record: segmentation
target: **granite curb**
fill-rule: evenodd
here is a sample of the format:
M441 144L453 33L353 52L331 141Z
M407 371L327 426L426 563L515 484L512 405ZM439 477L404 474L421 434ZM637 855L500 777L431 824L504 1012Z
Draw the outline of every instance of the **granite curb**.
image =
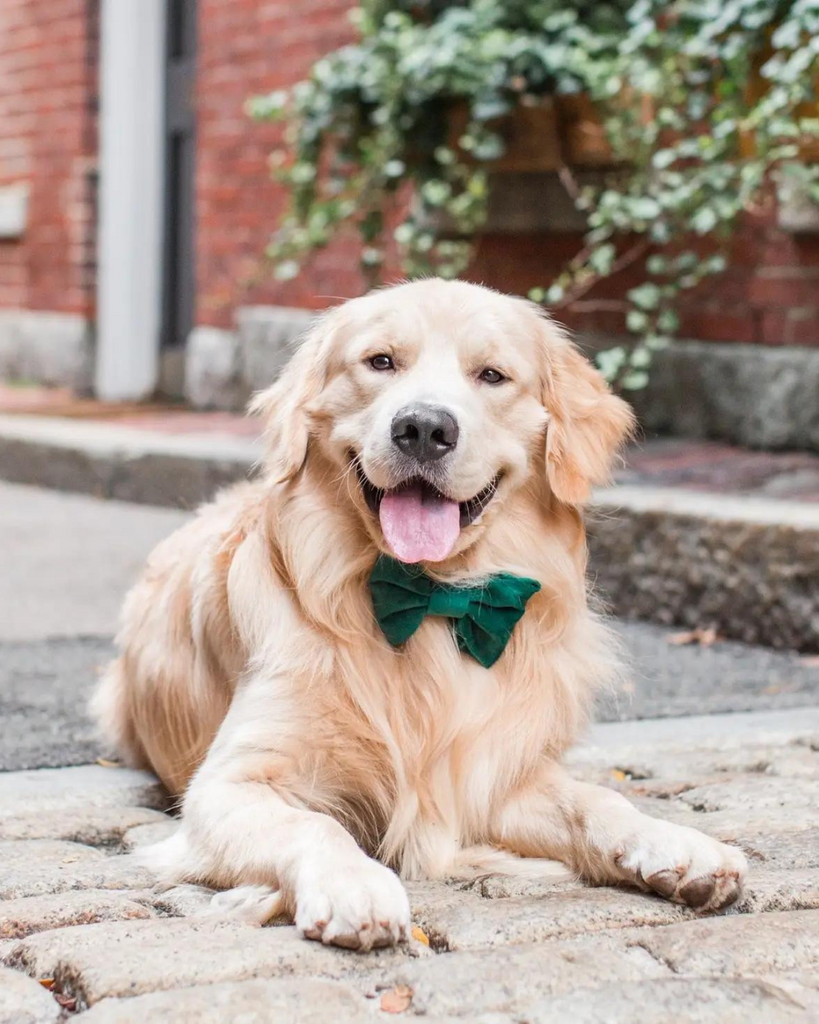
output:
M597 492L588 516L593 579L600 598L618 616L669 625L715 628L722 637L773 647L810 651L819 649L819 503L699 491L648 484L621 484ZM257 441L224 433L167 433L108 423L62 420L47 417L0 415L0 478L13 482L139 503L191 509L222 487L251 475L261 450Z

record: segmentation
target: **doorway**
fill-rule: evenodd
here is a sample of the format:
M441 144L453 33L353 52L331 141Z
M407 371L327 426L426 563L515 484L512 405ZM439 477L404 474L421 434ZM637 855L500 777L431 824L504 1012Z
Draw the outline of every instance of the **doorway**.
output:
M197 31L197 0L167 0L166 26L165 113L165 186L163 234L160 389L167 395L181 395L183 390L185 344L193 327L195 311L195 153L196 128L195 105Z

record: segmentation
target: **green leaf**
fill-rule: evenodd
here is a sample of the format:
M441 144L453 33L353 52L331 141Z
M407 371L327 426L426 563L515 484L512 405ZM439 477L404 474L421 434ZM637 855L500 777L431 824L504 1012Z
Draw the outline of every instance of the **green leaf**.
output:
M679 328L679 316L674 310L667 308L661 311L657 320L657 328L664 333L673 333Z
M718 222L718 217L712 206L703 206L695 211L691 219L691 226L698 234L703 235L713 230Z
M632 289L627 293L629 300L642 310L653 310L657 308L661 297L661 291L658 286L650 282L647 282Z
M486 134L476 140L472 148L472 153L475 158L482 161L489 161L497 159L504 155L506 148L502 136L495 134Z
M627 360L627 354L625 348L620 346L598 352L595 358L596 364L606 380L610 382L614 381Z
M280 281L286 281L291 280L298 276L300 269L299 264L294 260L284 260L276 265L274 272L276 279Z
M631 204L631 212L634 217L643 220L650 220L660 215L661 211L661 207L657 201L650 197L642 197L633 200Z
M609 273L612 267L616 253L616 247L611 243L605 243L598 246L594 249L589 257L589 264L595 272L601 275L605 275Z
M627 312L626 319L626 325L628 330L634 333L641 333L647 329L649 322L649 318L644 312L632 309Z
M647 372L643 370L635 370L624 375L620 382L621 387L625 390L632 391L640 390L646 387L649 381L649 376Z
M631 353L629 357L629 364L635 368L644 368L650 365L652 357L649 349L645 347L636 347Z

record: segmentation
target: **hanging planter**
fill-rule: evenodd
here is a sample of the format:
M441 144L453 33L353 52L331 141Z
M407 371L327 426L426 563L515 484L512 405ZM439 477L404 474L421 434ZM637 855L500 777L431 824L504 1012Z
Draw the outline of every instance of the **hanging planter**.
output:
M819 106L819 8L810 0L736 0L729 5L719 0L541 0L437 2L367 0L355 15L361 41L319 59L305 83L251 103L255 115L288 120L292 148L275 154L293 202L269 249L279 278L293 277L312 252L328 244L342 227L355 227L362 240L362 265L373 281L378 279L387 249L397 246L404 273L456 276L468 266L472 251L468 240L491 226L491 194L533 175L559 173L588 227L582 246L557 277L529 295L555 309L574 309L601 280L631 266L643 279L627 290L621 305L632 343L599 355L600 369L625 389L644 385L652 351L676 333L678 296L726 266L727 243L742 217L758 208L769 194L797 183L809 203L819 204ZM748 90L755 74L762 88Z
M581 168L608 168L617 162L608 141L601 115L587 94L542 97L525 105L520 105L501 118L487 122L487 126L502 139L503 155L486 163L490 172L504 175L555 172L566 166ZM469 109L465 102L453 106L450 116L449 146L456 151L459 147L459 141L467 132L470 119Z

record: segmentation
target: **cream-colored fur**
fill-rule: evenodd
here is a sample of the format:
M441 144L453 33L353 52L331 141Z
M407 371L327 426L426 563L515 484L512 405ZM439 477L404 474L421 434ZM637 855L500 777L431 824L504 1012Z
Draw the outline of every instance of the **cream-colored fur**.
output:
M234 901L244 916L285 908L306 937L364 949L397 941L407 934L410 911L399 878L424 878L510 868L514 857L557 859L593 882L628 882L710 910L736 898L745 868L743 854L691 830L646 818L613 791L572 782L558 763L584 723L594 691L618 672L615 648L607 628L587 604L585 537L579 510L594 483L602 482L632 425L631 413L549 319L528 303L464 283L429 280L372 293L329 312L304 341L277 384L258 395L253 408L265 419L268 451L264 476L226 492L156 550L124 607L118 657L101 683L94 706L104 732L132 764L153 769L182 801L181 831L154 851L153 864L166 881L185 880L241 888ZM489 671L458 651L445 621L429 617L401 650L391 649L374 621L366 580L385 539L363 499L353 461L378 488L397 485L388 426L400 405L419 398L443 404L457 416L462 433L441 486L456 500L468 500L500 473L498 492L477 522L463 529L451 557L425 569L443 579L461 582L503 569L541 581L503 656ZM396 371L379 374L367 361L380 352L393 356ZM510 378L498 386L482 383L479 374L489 365Z

